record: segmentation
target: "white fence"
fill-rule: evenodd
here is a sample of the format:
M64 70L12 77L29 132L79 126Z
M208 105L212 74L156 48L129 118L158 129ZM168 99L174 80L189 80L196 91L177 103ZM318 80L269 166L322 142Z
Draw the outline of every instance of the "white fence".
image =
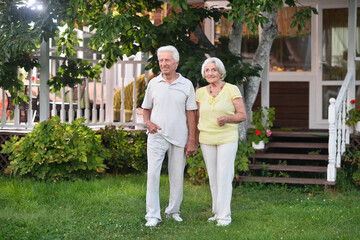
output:
M147 84L149 77L149 72L143 70L147 61L137 61L132 58L124 61L120 61L110 69L102 69L103 72L99 80L82 79L82 83L77 85L73 88L66 87L53 94L47 85L45 90L41 79L42 75L38 76L38 69L29 72L27 77L23 80L26 93L31 100L27 103L22 103L18 105L13 104L11 95L5 91L1 91L1 119L0 130L4 131L9 130L28 131L32 130L34 126L40 119L41 111L48 108L49 112L45 113L48 117L59 116L62 122L70 122L77 118L85 117L85 124L94 128L100 128L106 125L122 126L132 128L143 128L142 117L137 109L136 103L138 102L137 79L143 73L145 76L145 84ZM49 75L55 75L58 67L65 59L61 57L49 56ZM133 84L132 91L132 105L131 109L125 109L126 102L125 97L125 89L128 84ZM114 103L114 93L121 87L121 103ZM45 101L39 96L44 92L48 92L47 101ZM119 111L114 111L114 105L120 105ZM95 64L98 60L89 60ZM131 117L125 117L130 113ZM42 108L43 104L47 105Z

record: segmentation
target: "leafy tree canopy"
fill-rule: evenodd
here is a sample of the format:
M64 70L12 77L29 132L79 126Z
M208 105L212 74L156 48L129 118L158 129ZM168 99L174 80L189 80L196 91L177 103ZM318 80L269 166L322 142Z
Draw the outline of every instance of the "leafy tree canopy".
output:
M99 73L100 66L110 68L118 59L122 59L123 55L129 56L141 51L151 54L147 68L152 68L154 72L158 72L156 53L156 49L161 46L170 44L176 46L181 55L179 70L195 83L204 84L199 71L206 54L219 57L226 64L228 75L228 81L241 83L243 79L249 76L258 74L259 67L242 63L241 57L231 54L228 48L226 39L215 47L201 37L195 42L190 39L191 33L197 31L205 18L213 18L216 22L223 16L236 22L245 22L251 31L256 32L258 26L268 22L262 13L271 10L273 6L284 7L283 0L229 0L230 11L226 13L216 8L207 9L195 7L188 4L186 0L170 0L170 4L173 10L169 16L165 17L160 25L155 26L151 21L150 17L154 10L161 8L163 1L153 0L36 0L36 5L30 5L26 0L1 0L0 7L0 87L15 93L22 89L22 82L18 79L17 68L22 66L27 71L34 67L39 67L39 61L31 54L40 48L40 42L52 39L56 42L58 54L63 53L68 60L64 62L56 76L48 82L56 89L68 85L72 86L79 81L77 77L82 76L96 77ZM88 27L93 34L88 45L92 50L102 52L104 56L97 67L93 68L87 63L72 59L81 40L76 37L75 29L83 30L84 26ZM300 29L305 26L305 20L310 18L312 12L316 13L316 9L308 8L297 12L294 18L293 26ZM284 5L295 6L298 0L286 0ZM62 33L58 30L63 26L68 27ZM35 6L41 6L40 10ZM23 99L27 97L20 95Z

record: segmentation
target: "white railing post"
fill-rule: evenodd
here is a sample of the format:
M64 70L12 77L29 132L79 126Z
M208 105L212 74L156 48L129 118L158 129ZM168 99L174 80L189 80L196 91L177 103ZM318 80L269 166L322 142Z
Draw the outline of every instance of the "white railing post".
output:
M103 77L101 79L101 95L100 102L99 117L99 121L101 124L104 123L104 81L105 83L106 74L105 67L103 70Z
M105 66L104 69L104 78L103 80L106 88L105 113L105 121L108 125L109 124L113 123L114 119L114 106L113 108L114 103L113 99L114 91L114 80L118 73L117 74L118 68L116 63L109 71Z
M96 78L94 78L93 83L94 87L93 88L93 97L92 114L92 122L94 125L97 121L97 96L96 92L97 82Z
M2 104L1 119L1 125L2 127L5 126L6 122L7 114L5 102L6 104L6 101L8 101L6 97L5 91L6 90L2 89L2 97L3 101Z
M137 100L137 81L136 83L137 73L136 75L138 65L137 64L133 64L133 71L132 76L133 74L133 99L132 116L132 120L135 125L136 123L136 116ZM129 59L132 61L133 61L133 59Z
M89 98L89 79L87 78L86 77L85 93L85 120L86 118L85 123L88 124L89 124L90 120L89 117L90 119L90 111L89 107L90 109Z
M63 86L61 89L61 102L60 117L62 123L64 123L66 120L66 113L64 100L65 96L65 90Z
M49 117L49 88L48 84L49 76L49 42L42 41L40 48L40 63L41 67L40 72L40 122L47 120Z
M126 122L125 111L125 62L121 61L121 102L120 115L120 121L121 123L125 123Z
M337 143L336 134L336 118L335 107L335 103L336 99L332 98L329 100L330 104L328 108L328 112L329 130L328 155L329 154L328 158L327 177L327 181L332 182L336 181L336 169L335 165L336 157L336 141Z

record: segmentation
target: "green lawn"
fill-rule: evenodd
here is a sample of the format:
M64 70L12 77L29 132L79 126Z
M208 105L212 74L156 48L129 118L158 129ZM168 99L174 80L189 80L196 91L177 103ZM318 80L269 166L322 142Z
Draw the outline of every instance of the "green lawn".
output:
M232 224L227 227L217 227L215 223L206 222L207 218L211 216L211 199L208 185L194 186L189 182L185 182L184 197L181 215L185 221L181 223L163 218L163 222L158 227L148 228L144 226L146 177L142 176L129 175L115 178L108 177L103 179L87 182L42 183L31 181L21 181L0 177L0 239L136 239L281 239L352 239L360 239L360 192L355 190L340 193L334 190L325 191L319 188L290 188L280 185L261 186L257 185L242 185L234 189L232 205ZM161 180L161 207L164 212L168 199L168 179L164 175Z

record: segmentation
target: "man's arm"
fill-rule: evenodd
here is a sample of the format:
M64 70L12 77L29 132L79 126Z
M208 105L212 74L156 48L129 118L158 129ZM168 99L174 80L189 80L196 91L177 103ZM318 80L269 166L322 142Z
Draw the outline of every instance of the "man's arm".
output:
M198 148L198 144L196 134L196 127L197 129L196 122L196 110L187 110L186 113L187 117L188 135L188 139L187 143L185 147L185 152L187 157L188 157L193 154L196 154Z
M150 121L151 113L152 110L150 109L143 109L143 118L145 125L147 128L149 132L149 133L153 134L157 132L157 130L158 130L162 129L157 125Z

